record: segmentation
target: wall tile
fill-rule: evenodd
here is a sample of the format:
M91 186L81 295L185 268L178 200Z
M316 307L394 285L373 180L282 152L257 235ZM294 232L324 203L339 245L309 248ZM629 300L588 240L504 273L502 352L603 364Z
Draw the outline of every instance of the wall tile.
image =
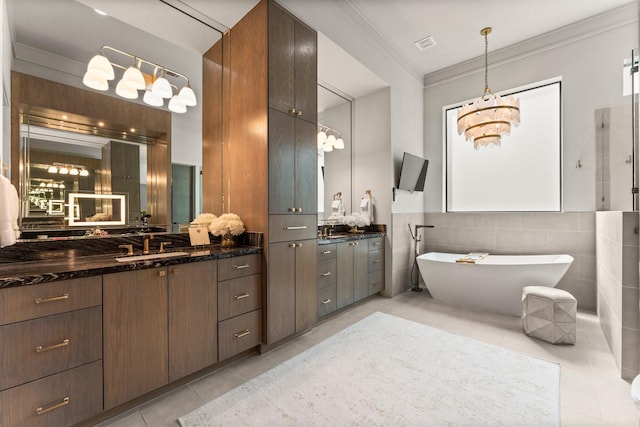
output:
M621 281L624 286L638 287L639 273L639 254L638 247L628 246L622 246L622 276Z
M576 231L580 231L580 213L532 213L526 212L528 213L522 213L522 228L528 230L553 230Z
M639 337L638 330L634 330L623 327L621 337L621 363L620 367L627 370L633 371L637 374L638 373L639 357L638 351L640 342Z
M562 253L566 252L579 254L582 255L595 255L595 232L554 231L547 231L549 250L557 251Z
M639 301L639 290L636 286L635 288L623 286L621 291L622 295L621 304L621 322L622 327L635 330L640 330L640 313L638 305Z
M496 252L506 254L543 254L548 253L548 248L546 234L542 232L530 230L500 230L496 232Z
M579 262L579 278L587 280L596 280L596 273L597 265L595 256L580 255L573 258L577 259Z

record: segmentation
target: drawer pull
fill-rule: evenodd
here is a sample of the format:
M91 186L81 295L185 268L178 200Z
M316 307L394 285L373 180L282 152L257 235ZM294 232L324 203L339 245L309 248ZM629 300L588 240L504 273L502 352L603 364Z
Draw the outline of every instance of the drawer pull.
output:
M358 242L350 242L349 245L352 246L357 246L358 244Z
M289 244L289 247L293 248L302 247L302 243L293 243Z
M53 345L48 347L38 346L35 347L35 352L39 353L51 350L58 348L64 347L69 345L69 339L64 339L61 343Z
M307 226L286 226L282 228L285 230L300 230L307 229Z
M246 298L250 296L250 294L246 293L242 293L244 294L236 295L234 297L235 300L240 300Z
M248 268L251 266L248 264L244 264L242 265L234 265L233 268L237 270Z
M380 261L376 259L371 262L374 264L376 264Z
M57 403L45 408L41 407L37 408L35 412L36 412L37 415L41 415L66 405L69 404L69 397L65 397L61 402Z
M327 255L332 253L332 251L328 250L323 251L321 252L323 255Z
M166 275L166 271L164 270L162 270L158 272L159 277L165 277Z
M326 273L321 273L322 278L323 277L326 277L331 275L331 272L324 272Z
M235 338L241 338L250 334L250 331L247 329L243 330L245 331L239 332L234 334Z
M333 301L330 299L325 299L327 300L323 300L320 302L324 305L331 303Z
M65 294L59 296L46 298L37 298L33 301L37 304L56 301L65 300L69 298L69 294L65 293Z
M297 208L293 207L295 208L288 208L288 211L291 212L302 212L302 208Z
M181 271L177 268L173 269L172 269L171 273L174 274L180 273L178 272Z

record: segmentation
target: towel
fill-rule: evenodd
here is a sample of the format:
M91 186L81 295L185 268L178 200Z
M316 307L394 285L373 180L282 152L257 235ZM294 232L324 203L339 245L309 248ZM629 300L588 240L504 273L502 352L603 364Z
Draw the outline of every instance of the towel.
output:
M374 222L373 215L373 205L371 199L367 198L363 198L361 199L360 208L360 215L366 220L367 224L368 225Z
M487 255L488 257L488 253L485 253L473 252L457 259L456 260L457 263L475 264L477 262L482 261Z
M15 244L20 234L17 221L19 213L19 199L16 189L6 177L0 175L0 248Z
M342 200L338 199L339 200L333 200L331 204L332 214L330 215L344 215L345 212Z

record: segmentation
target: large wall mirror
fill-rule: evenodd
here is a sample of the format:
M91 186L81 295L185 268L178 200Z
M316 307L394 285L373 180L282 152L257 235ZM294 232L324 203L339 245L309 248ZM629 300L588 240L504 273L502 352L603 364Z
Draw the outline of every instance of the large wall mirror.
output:
M353 98L326 83L322 82L318 86L318 132L324 132L323 136L318 141L318 217L321 224L329 222L332 212L338 209L344 209L348 215L353 209L352 159L353 153Z

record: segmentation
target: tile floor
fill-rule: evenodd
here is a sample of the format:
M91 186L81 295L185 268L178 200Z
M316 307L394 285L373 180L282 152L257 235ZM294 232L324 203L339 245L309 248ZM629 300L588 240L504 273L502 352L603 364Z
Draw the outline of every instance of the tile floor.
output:
M178 426L177 418L267 370L357 321L376 311L384 312L439 328L460 335L465 336L561 364L561 412L562 426L638 426L638 412L630 397L630 384L619 378L614 361L599 325L596 315L589 313L578 313L576 345L556 346L528 337L523 333L520 319L512 317L463 309L434 301L426 292L420 293L407 292L394 298L375 297L333 317L318 325L310 332L265 354L251 356L219 371L208 375L132 410L99 424L99 427L151 427Z

